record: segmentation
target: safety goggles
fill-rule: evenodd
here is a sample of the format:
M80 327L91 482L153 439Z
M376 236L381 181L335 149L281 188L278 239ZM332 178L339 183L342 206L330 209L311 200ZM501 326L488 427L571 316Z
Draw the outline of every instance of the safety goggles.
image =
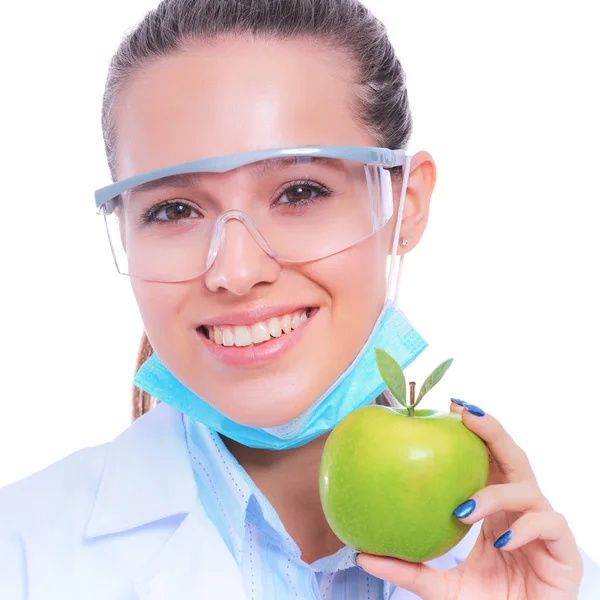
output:
M240 221L258 245L271 257L282 263L304 263L328 257L357 244L381 230L394 212L391 170L403 171L407 158L405 151L371 147L306 146L252 151L186 162L130 177L97 190L94 195L98 212L103 215L115 264L119 273L155 282L182 282L201 276L212 266L228 232L227 223L232 220ZM403 196L407 186L403 181Z

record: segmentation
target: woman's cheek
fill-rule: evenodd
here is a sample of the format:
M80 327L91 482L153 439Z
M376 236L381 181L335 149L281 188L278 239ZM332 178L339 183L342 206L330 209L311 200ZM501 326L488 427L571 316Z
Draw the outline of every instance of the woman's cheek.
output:
M374 236L336 255L315 263L311 271L312 279L327 291L331 299L333 319L347 319L351 313L355 323L370 331L385 301L386 289L386 256L378 236Z
M186 324L179 322L180 316L189 296L189 283L183 283L179 284L152 282L134 279L132 278L132 289L139 308L146 332L152 344L153 339L159 342L164 337L172 336L177 330Z

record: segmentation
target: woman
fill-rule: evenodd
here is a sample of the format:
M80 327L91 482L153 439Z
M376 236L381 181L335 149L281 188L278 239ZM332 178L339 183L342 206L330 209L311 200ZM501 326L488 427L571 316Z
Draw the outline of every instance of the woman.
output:
M471 404L450 407L488 444L491 458L490 485L456 508L455 519L478 524L458 546L426 565L354 553L333 534L323 516L318 495L318 464L328 431L350 411L380 398L381 383L371 365L374 346L386 347L406 367L426 345L394 302L402 256L418 243L426 226L436 167L429 153L405 154L412 124L403 72L380 23L355 0L165 0L124 40L112 61L103 105L103 124L108 160L115 183L96 192L96 204L105 221L118 271L129 275L147 332L140 353L133 425L112 443L79 452L0 493L0 597L20 599L298 598L491 599L566 600L597 597L599 570L577 547L568 525L541 493L526 456L494 418ZM389 282L384 271L388 254L394 259ZM162 401L151 411L151 396Z

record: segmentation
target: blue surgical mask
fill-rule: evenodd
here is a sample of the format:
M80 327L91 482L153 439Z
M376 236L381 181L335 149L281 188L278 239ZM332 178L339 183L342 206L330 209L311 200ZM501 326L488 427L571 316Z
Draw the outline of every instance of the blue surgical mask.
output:
M355 410L372 402L384 391L385 385L378 370L375 359L375 348L386 350L405 369L428 346L397 305L398 292L403 256L396 255L407 183L406 177L403 183L394 238L391 265L388 278L388 298L366 342L352 363L330 387L305 411L291 422L280 426L264 428L246 426L229 419L210 404L183 385L167 368L155 352L142 366L134 378L134 385L200 423L248 447L278 450L298 447L333 429L341 420ZM408 156L405 169L409 172L410 160ZM390 290L396 291L390 298Z
M186 387L170 372L155 352L142 366L134 379L134 384L154 397L212 429L246 446L276 450L292 448L303 445L335 427L342 419L353 411L372 402L386 388L375 362L375 348L382 348L392 355L404 370L428 345L414 328L401 310L389 299L382 310L369 338L354 361L334 383L303 413L291 422L277 427L259 428L242 425L230 419Z

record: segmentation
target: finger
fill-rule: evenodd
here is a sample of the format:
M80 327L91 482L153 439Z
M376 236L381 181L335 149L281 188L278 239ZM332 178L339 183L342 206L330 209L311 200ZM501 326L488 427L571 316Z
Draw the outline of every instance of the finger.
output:
M513 551L537 539L543 540L554 558L561 563L569 565L579 565L581 558L574 536L569 527L566 518L560 513L552 511L544 512L528 512L515 521L510 529L499 537L494 544L500 550Z
M384 557L360 553L356 560L356 564L369 574L413 593L423 600L435 600L446 597L447 587L447 575L443 572L423 563L413 563L390 557Z
M460 415L461 411L462 413L463 407L453 402L451 402L450 407L450 411L452 412L459 413Z
M455 517L467 524L472 524L482 519L501 511L511 512L546 511L551 511L552 507L547 499L542 493L537 484L532 482L513 483L490 485L478 491L468 500L457 507L453 513Z
M460 410L463 422L466 426L483 440L488 446L490 453L500 470L509 482L524 481L537 481L528 458L522 448L518 446L501 424L490 413L479 416L470 411L478 412L482 410L466 402L464 407Z

